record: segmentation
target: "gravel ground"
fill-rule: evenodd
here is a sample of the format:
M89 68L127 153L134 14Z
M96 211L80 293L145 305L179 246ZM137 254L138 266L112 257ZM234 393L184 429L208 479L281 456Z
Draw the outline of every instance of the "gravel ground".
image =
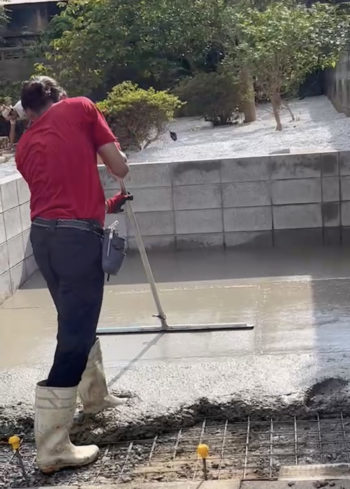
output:
M350 119L343 114L337 112L326 96L319 96L300 100L294 100L289 103L296 118L295 122L291 121L288 111L282 111L282 120L284 127L282 132L275 132L275 123L270 104L261 104L257 110L257 121L253 123L215 128L209 123L200 118L182 118L169 123L169 130L177 132L178 139L175 143L171 138L168 131L142 152L128 152L130 163L142 163L164 161L180 161L258 155L266 155L282 152L299 153L335 150L350 150ZM0 158L0 178L14 173L14 158Z
M250 124L213 128L211 124L198 118L184 118L176 120L169 125L169 129L177 133L178 139L175 143L167 132L158 140L143 151L138 153L130 152L129 157L131 162L176 161L257 155L268 155L275 152L288 151L292 153L350 149L350 119L343 114L337 112L326 96L320 96L299 100L293 100L290 104L296 118L296 122L292 122L287 110L282 112L282 120L284 127L282 132L275 132L275 124L270 103L259 106L257 112L257 121Z

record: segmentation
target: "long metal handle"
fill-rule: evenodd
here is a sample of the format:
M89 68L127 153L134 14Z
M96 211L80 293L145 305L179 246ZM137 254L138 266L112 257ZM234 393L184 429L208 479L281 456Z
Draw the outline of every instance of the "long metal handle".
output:
M126 201L125 206L127 215L135 230L135 237L138 248L147 279L150 286L154 301L158 312L157 316L161 322L161 325L164 330L170 327L167 323L167 319L161 304L158 291L150 264L144 244L139 226L130 201ZM120 184L122 192L125 193L127 192L124 182L120 179Z

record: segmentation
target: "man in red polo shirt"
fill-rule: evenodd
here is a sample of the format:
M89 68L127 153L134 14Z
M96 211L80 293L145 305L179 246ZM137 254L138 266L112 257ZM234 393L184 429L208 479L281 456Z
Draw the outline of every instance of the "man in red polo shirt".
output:
M31 240L36 261L46 281L58 313L57 345L53 364L47 379L38 383L36 391L35 418L35 435L37 447L37 464L44 473L51 473L65 467L83 465L94 461L98 455L98 447L93 445L82 447L73 446L69 437L78 391L86 412L98 412L103 409L117 404L117 399L109 395L103 370L100 344L95 335L103 296L104 275L102 268L102 232L105 215L105 199L97 168L96 153L100 156L114 176L124 178L128 171L125 155L118 149L115 138L103 117L91 101L83 97L60 100L63 91L52 78L38 77L24 83L22 90L21 101L27 117L32 121L30 128L24 133L17 147L16 158L17 167L29 185L31 196Z

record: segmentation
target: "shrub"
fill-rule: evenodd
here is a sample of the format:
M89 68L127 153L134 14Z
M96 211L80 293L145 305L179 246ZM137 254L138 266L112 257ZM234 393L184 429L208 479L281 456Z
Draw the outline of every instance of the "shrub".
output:
M166 123L173 118L175 110L184 104L175 96L165 91L156 91L152 88L145 90L140 88L128 80L114 87L108 95L106 99L98 104L99 109L102 111L116 136L117 136L123 149L134 148L141 150L148 146L152 142L158 138L161 133L165 130Z
M234 78L231 74L224 72L219 73L215 72L209 73L199 73L192 78L183 80L176 88L174 93L187 103L182 115L200 115L215 125L225 125L233 122L232 116L237 110L239 102L238 86Z

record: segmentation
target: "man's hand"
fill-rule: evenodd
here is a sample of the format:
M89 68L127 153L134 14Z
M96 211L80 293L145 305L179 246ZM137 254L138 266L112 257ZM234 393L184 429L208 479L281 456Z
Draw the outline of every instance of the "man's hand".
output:
M119 192L113 197L107 200L106 201L106 213L111 214L123 212L122 208L126 201L129 200L133 200L133 195L129 193L125 194L121 192Z

